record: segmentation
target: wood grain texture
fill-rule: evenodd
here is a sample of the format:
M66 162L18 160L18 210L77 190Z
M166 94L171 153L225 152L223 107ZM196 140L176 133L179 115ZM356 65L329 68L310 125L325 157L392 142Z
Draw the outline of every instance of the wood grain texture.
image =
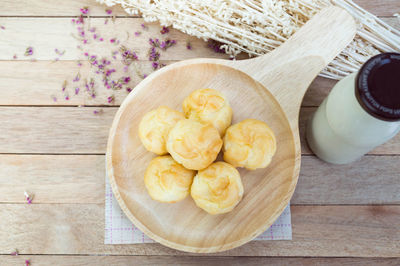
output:
M77 48L77 45L81 45L84 49L100 57L104 56L110 58L112 51L118 50L119 46L115 43L109 41L114 38L120 41L120 43L128 47L136 52L140 59L147 60L148 56L148 51L151 47L148 42L149 38L158 38L162 40L169 38L177 41L176 45L161 53L160 60L180 60L201 57L208 57L229 58L228 55L217 53L210 49L204 41L188 35L176 30L171 29L167 35L162 35L160 32L161 27L156 23L147 24L149 30L143 30L141 24L145 21L141 18L119 18L112 22L105 24L105 18L94 18L90 19L90 27L95 27L98 38L95 40L91 39L93 34L89 32L85 26L86 36L90 36L86 46L76 39L78 34L77 26L71 25L71 18L28 18L0 17L0 25L3 25L6 29L0 31L0 60L12 60L15 53L18 57L17 60L29 60L33 58L37 60L53 60L58 56L54 51L56 48L61 51L65 50L65 54L59 60L84 60L85 58L82 51ZM28 57L24 56L25 50L29 46L33 47L34 51L32 56ZM185 49L187 41L191 42L192 50ZM140 36L136 37L134 32L141 32ZM103 42L98 41L100 37L104 38Z
M25 189L35 195L34 203L38 204L61 203L104 203L104 193L105 171L104 169L105 156L101 155L0 155L0 203L26 203L23 193ZM342 166L331 165L323 162L313 156L303 156L299 181L291 201L292 205L302 204L307 205L322 205L331 204L335 205L368 204L400 204L400 184L398 180L398 165L400 165L400 156L366 156L354 164Z
M26 18L0 17L0 25L3 25L6 29L0 31L0 60L12 60L14 53L18 56L18 60L29 60L32 58L39 60L54 60L57 56L53 50L57 48L61 51L65 50L65 54L59 60L83 60L86 58L76 46L82 44L70 34L77 35L76 26L72 26L70 18ZM123 44L137 52L140 59L147 59L149 46L148 41L149 38L158 38L162 39L169 38L177 41L177 45L161 53L161 60L181 60L200 57L205 58L229 58L227 55L215 53L213 50L208 48L206 43L202 40L195 38L173 29L166 35L160 34L160 26L156 23L148 24L148 30L143 30L140 25L144 22L142 18L119 18L113 23L104 24L105 18L92 18L90 21L91 26L96 28L96 34L104 38L104 42L95 41L89 38L89 44L81 46L90 50L90 52L99 56L105 56L110 57L111 51L117 50L118 46L109 42L111 38L117 38ZM400 25L396 18L381 18L390 25L398 29ZM24 52L28 46L34 47L34 54L30 57L25 57ZM187 41L190 41L193 50L187 50L186 46ZM141 32L141 35L137 37L133 33L137 31ZM245 54L238 57L245 58Z
M302 258L304 257L290 258L260 257L228 257L183 256L62 256L40 255L21 255L17 257L13 257L8 255L0 255L0 259L5 265L14 266L19 266L24 265L26 259L30 260L32 265L47 265L68 266L72 265L77 266L95 265L106 266L114 266L121 265L128 266L133 265L150 266L157 265L161 266L166 265L177 265L181 266L200 265L218 266L222 265L239 266L245 265L250 266L258 266L262 265L277 266L288 266L293 265L304 266L319 265L332 266L336 265L349 266L374 266L378 265L385 266L398 266L400 263L400 258Z
M75 61L60 61L56 62L44 61L31 62L21 61L0 61L0 105L34 105L38 106L43 105L102 105L107 103L107 97L111 95L116 96L113 105L120 105L128 94L125 90L111 91L104 88L99 75L94 75L87 62L83 62L83 66L79 68ZM310 86L301 105L306 106L318 106L329 93L336 81L318 76ZM84 77L87 79L93 77L96 83L96 98L93 99L91 96L83 92L84 88ZM130 76L132 80L129 84L134 88L142 79L136 73L132 67L127 73L119 72ZM153 73L151 62L145 61L135 63L142 73ZM68 101L64 99L65 93L61 91L64 80L68 80L67 91L70 97ZM79 71L83 79L77 83L73 83L72 80ZM81 87L82 91L78 95L74 95L74 87ZM167 65L177 61L162 61ZM56 97L57 101L53 100L52 96ZM120 78L117 75L115 79Z
M227 264L318 265L399 265L398 259L356 258L241 258L174 257L193 255L172 250L157 244L106 246L102 244L104 232L104 180L103 155L0 155L0 202L24 202L21 191L30 189L37 193L35 200L40 203L100 203L91 205L79 204L42 204L29 206L25 204L0 204L0 254L0 265L21 265L27 257L35 265L86 265L90 264L109 265L151 265L165 262L186 265L197 263L215 265ZM240 248L216 255L227 256L330 256L400 257L399 206L293 206L292 211L294 227L294 241L252 242ZM0 18L0 25L6 26L6 31L0 31L0 60L10 60L15 52L21 61L0 61L0 105L98 105L106 102L107 93L103 92L95 101L89 102L82 97L73 99L69 102L53 102L50 96L58 92L65 77L76 73L75 62L64 61L61 65L49 62L55 58L54 49L68 49L62 60L77 59L79 54L76 50L77 41L69 36L69 32L74 31L69 18L19 18ZM85 113L81 108L22 108L0 109L0 122L3 126L0 135L0 152L51 153L104 153L107 132L116 109L106 107L99 121L94 121L91 115L94 108ZM316 158L308 156L302 159L302 173L293 201L304 204L319 202L327 204L398 204L398 156L367 156L353 165L339 169L321 162ZM91 6L91 15L104 16L105 7L97 4L94 0L35 0L2 0L0 11L0 16L78 16L80 7ZM304 99L303 106L317 106L327 95L334 82L318 78L311 86ZM390 16L400 10L400 2L396 0L375 1L371 0L356 0L358 4L379 16ZM203 51L205 44L201 41L191 42L196 49L195 53L178 52L182 47L163 53L163 59L180 60L195 57L222 57ZM61 256L26 256L12 257L8 255L15 247L26 253L102 255L109 254L167 255L169 257ZM400 135L391 141L371 152L377 154L400 154ZM33 64L22 55L28 45L34 45L36 58L44 61ZM125 32L139 26L141 19L132 19L127 22L117 22ZM301 131L305 120L316 108L303 108L301 115ZM131 47L139 47L141 57L145 60L147 48L143 49L143 42L147 36ZM399 30L400 22L392 17L382 19ZM183 47L189 36L178 34L174 36ZM113 31L111 27L103 28L104 18L99 18L99 31ZM110 47L98 47L96 51L109 55ZM160 29L154 24L147 33L152 36ZM127 16L121 8L113 8L115 15ZM119 105L126 93L117 94L115 105ZM303 138L303 154L310 154ZM3 39L14 39L13 43Z
M293 241L253 241L241 247L226 252L214 254L220 256L302 256L343 257L347 256L356 257L400 257L400 206L292 206ZM23 254L71 254L143 255L193 255L193 253L184 253L156 244L118 245L104 245L104 204L97 205L55 204L0 204L0 249L3 254L9 254L16 248Z
M66 60L68 53L70 58L76 58L80 53L76 48L77 41L60 28L72 29L72 25L60 25L59 18L43 19L12 18L14 29L2 31L0 33L4 38L0 38L0 59L11 59L13 55L12 51L18 50L19 60L13 61L0 61L0 105L97 105L107 103L106 98L113 94L115 98L114 105L119 105L126 96L126 91L111 91L104 88L99 76L92 73L87 62L83 62L83 67L79 68L76 62ZM198 57L211 57L226 58L226 55L216 54L207 49L205 43L199 40L192 42L193 51L188 52L184 46L188 37L176 32L172 35L177 39L180 46L162 53L162 58L175 58L171 61L162 61L168 64L177 60ZM311 85L306 94L302 106L318 106L327 95L335 83L335 81L318 77ZM35 57L47 59L43 61L32 62L22 55L27 46L31 45L32 38L36 43L41 40L35 36L40 36L43 28L50 32L42 42L39 51L35 51ZM75 87L83 87L84 80L92 77L96 79L97 97L93 99L81 91L78 96L73 95ZM72 50L66 50L66 57L61 57L59 62L49 61L56 59L55 48L62 50L63 45L69 45ZM141 72L148 74L152 72L151 63L147 61L141 61L136 64ZM147 42L147 36L142 36L135 42L135 46L141 46L141 58L146 60L147 48L143 49L142 41ZM126 74L133 78L129 85L136 86L141 79L136 74L132 66ZM69 101L64 100L65 94L60 90L65 79L68 83L67 90L70 97ZM100 53L110 57L109 44L104 47L97 47ZM398 20L394 18L383 18L391 25L400 28ZM13 38L13 30L24 31L24 37ZM79 71L82 77L81 81L73 84L72 79ZM133 28L140 27L141 19L131 19ZM155 34L158 30L158 26L153 25L149 30L148 34ZM48 30L48 24L58 29ZM48 43L57 43L53 47ZM53 96L57 98L57 102L53 100ZM7 42L7 36L12 41ZM28 24L30 29L25 29ZM119 65L116 69L121 70Z
M2 124L2 133L0 136L0 153L104 153L108 131L117 108L95 108L83 107L79 108L67 107L60 108L36 107L21 107L17 108L7 107L0 107L0 124ZM103 110L101 114L95 115L93 110ZM79 125L75 124L79 121Z
M34 203L104 203L105 157L100 155L0 155L0 202L7 202L26 203L24 195L24 190L34 194Z
M76 61L60 61L56 62L42 61L35 62L7 61L0 61L0 105L67 105L72 106L83 105L87 106L108 104L107 97L114 96L114 100L111 105L119 105L125 98L128 94L127 89L115 90L106 89L103 85L102 75L96 75L90 67L88 62L83 62L81 67L78 66ZM125 72L121 69L124 67L120 64L114 68L121 74L117 76L112 76L112 79L116 80L123 76L131 76L131 81L127 84L133 88L143 79L136 74L134 67L129 68L129 71ZM151 74L153 70L150 62L144 61L134 63L142 73ZM91 94L85 91L85 80L89 80L93 78L95 82L95 91L96 97L92 98ZM82 78L79 82L73 82L74 78L79 72ZM67 87L63 93L62 89L64 81L67 81ZM75 94L75 87L81 88L79 94ZM69 100L65 100L66 95L69 95ZM168 65L169 61L162 61ZM56 101L52 98L56 96Z
M67 0L69 1L55 0L50 1L42 0L37 0L33 2L29 0L2 0L2 7L0 11L0 16L74 16L79 15L79 7L88 6L91 8L91 15L96 16L104 16L105 14L104 9L107 7L99 4L93 0ZM379 2L372 0L353 0L362 7L378 16L392 16L395 11L400 9L400 3L396 0L386 0L383 2ZM127 14L119 7L113 7L114 12L113 14L126 16Z
M69 154L105 154L108 132L117 109L116 107L83 107L79 108L69 107L0 107L0 122L2 126L0 137L0 153L46 153ZM311 154L304 137L305 125L309 117L315 112L316 108L302 108L300 114L300 131L302 150L303 155ZM373 150L368 154L400 154L400 134L389 141ZM93 110L100 110L103 112L97 116L93 114Z
M123 16L129 15L119 6L115 6L110 8L105 5L101 5L94 0L70 0L66 1L60 0L38 0L33 2L28 0L2 0L2 7L0 11L0 16L15 16L19 17L32 16L60 17L61 16L80 16L80 8L87 6L90 8L90 16L110 16L104 11L109 8L113 11L112 15Z

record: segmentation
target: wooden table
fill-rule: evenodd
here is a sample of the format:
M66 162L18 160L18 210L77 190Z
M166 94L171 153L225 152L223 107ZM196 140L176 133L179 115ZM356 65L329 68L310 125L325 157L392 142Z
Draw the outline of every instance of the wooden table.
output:
M22 265L27 258L32 265L145 264L172 263L187 264L198 263L219 265L228 263L238 265L245 263L256 265L271 263L275 265L310 264L395 265L400 265L400 134L351 165L337 166L324 163L316 158L304 142L304 122L327 95L334 82L318 77L311 86L303 102L300 123L303 147L301 175L292 202L293 241L254 241L233 250L207 256L180 252L157 244L115 245L104 245L104 156L108 132L113 117L126 92L117 93L114 103L105 105L107 95L103 89L93 101L80 96L73 97L68 101L59 99L55 103L51 96L59 94L63 80L71 80L78 70L76 60L81 57L76 40L69 34L75 29L70 25L71 18L77 16L81 7L90 5L93 25L104 29L103 36L110 38L116 33L106 29L104 7L88 0L54 1L38 0L1 0L0 5L0 24L6 27L0 31L0 247L0 265ZM207 49L205 43L175 31L170 31L170 37L178 40L178 45L161 56L166 63L194 57L226 57ZM391 14L400 11L400 0L356 0L359 4L399 29L400 24ZM128 17L120 8L114 8L114 14L119 15L114 24L119 33L139 29L143 20L138 17ZM129 41L129 45L139 52L139 58L146 59L147 35L159 32L159 26L152 25L142 38ZM34 47L35 62L22 55L28 46ZM36 194L32 204L25 204L24 189ZM56 56L54 48L67 51L58 62L52 62ZM87 62L83 62L81 73L84 78L89 70ZM193 51L185 50L186 39L191 40ZM149 70L149 61L140 61L142 69ZM21 256L16 257L8 255L17 248ZM100 115L94 115L93 110L104 110ZM18 53L17 61L11 58Z

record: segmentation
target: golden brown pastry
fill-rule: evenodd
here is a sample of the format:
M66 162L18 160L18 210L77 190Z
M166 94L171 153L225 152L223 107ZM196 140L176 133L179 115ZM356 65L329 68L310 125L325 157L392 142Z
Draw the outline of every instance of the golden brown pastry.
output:
M145 185L151 198L159 202L172 203L179 201L185 198L189 193L192 182L196 172L185 168L174 160L170 155L156 157L152 160L146 170L144 178Z
M139 136L142 143L147 150L155 153L159 155L163 155L168 153L166 147L166 143L170 129L180 120L184 119L184 115L182 113L165 106L161 106L144 115L139 125Z
M219 92L213 89L199 89L194 91L184 100L183 105L183 109L185 116L189 119L193 119L205 123L211 123L219 132L222 137L229 126L230 126L232 118L232 110L227 99Z
M168 151L174 159L188 169L197 170L203 169L210 165L216 158L222 146L222 140L216 128L209 124L203 124L194 120L185 119L179 121L171 130L168 137L167 146Z
M250 170L267 167L276 151L276 139L273 132L266 123L255 119L247 119L233 125L227 129L224 139L224 160L236 167L244 167Z
M243 195L243 191L244 191L239 172L230 164L223 162L215 162L205 169L198 172L193 181L191 188L191 195L197 206L211 214L218 214L230 212L240 201Z

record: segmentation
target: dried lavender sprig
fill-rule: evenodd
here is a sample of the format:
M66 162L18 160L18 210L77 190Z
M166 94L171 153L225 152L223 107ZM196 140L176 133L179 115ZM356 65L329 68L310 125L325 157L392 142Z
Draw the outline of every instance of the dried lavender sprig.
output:
M25 53L24 54L25 56L29 56L33 55L33 51L34 53L33 48L34 47L29 46L28 48L27 46Z

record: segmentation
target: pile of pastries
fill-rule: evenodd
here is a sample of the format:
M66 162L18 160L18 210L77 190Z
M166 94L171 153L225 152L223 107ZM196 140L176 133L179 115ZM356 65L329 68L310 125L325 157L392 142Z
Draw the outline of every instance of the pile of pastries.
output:
M173 203L183 199L190 194L197 206L211 214L218 214L230 212L239 203L242 198L244 191L240 175L235 167L243 167L250 170L268 167L276 150L276 139L273 132L266 123L255 119L246 119L236 124L231 125L233 113L228 100L217 90L207 88L193 91L183 102L183 113L177 111L165 106L161 106L145 114L139 125L139 137L145 148L160 156L153 158L146 170L144 178L145 186L151 198L157 201L167 203ZM222 148L224 161L215 161Z

